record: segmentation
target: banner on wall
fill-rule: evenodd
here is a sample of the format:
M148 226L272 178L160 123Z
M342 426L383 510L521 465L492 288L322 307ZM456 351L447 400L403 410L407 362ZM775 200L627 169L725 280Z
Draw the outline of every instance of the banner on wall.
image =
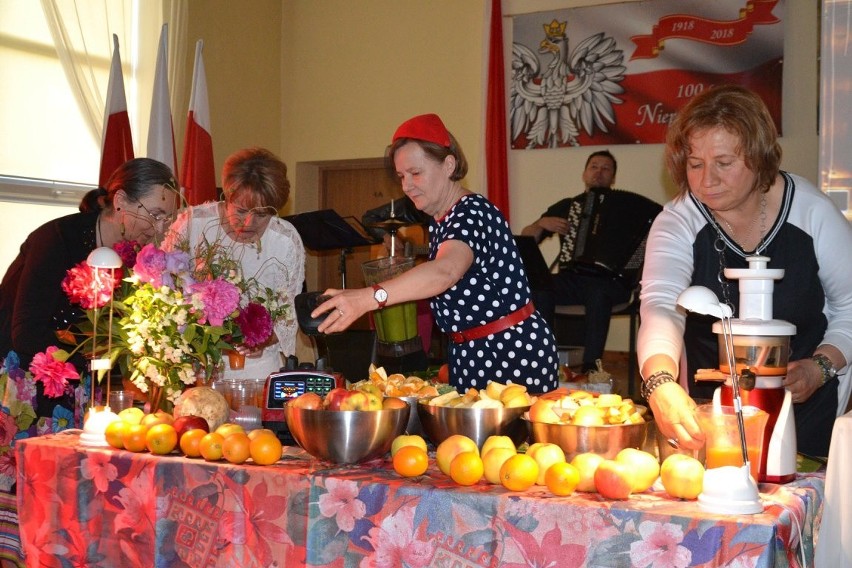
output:
M664 143L666 128L678 109L695 95L716 84L740 84L757 92L765 101L780 133L784 30L783 25L784 0L649 0L526 14L514 17L509 106L512 149L530 149L572 146L649 143Z

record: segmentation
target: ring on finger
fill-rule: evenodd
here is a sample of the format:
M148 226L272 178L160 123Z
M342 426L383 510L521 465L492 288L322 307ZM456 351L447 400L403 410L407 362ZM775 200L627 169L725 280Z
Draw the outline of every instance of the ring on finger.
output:
M679 444L677 439L675 438L669 438L665 441L674 449L678 449L679 448Z
M340 316L342 317L344 316L344 312L340 309L338 308L337 310Z

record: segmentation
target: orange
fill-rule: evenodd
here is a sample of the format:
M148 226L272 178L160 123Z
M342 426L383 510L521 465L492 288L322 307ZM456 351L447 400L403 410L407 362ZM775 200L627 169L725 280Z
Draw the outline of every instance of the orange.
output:
M468 451L464 451L456 455L451 462L449 475L453 481L460 485L469 486L478 483L484 474L484 467L483 462L478 452Z
M258 436L250 442L250 455L255 464L262 465L270 465L276 463L282 456L283 445L275 434L263 434Z
M243 464L250 456L250 445L251 441L247 434L236 432L226 436L222 445L222 450L224 458L229 462L235 464Z
M181 451L188 457L201 457L200 442L203 437L207 435L207 431L200 429L194 429L186 432L180 438L179 443Z
M539 467L537 462L531 456L524 454L517 454L507 459L503 464L500 470L500 476L501 484L507 489L511 491L524 491L533 486L538 478L539 472Z
M254 429L247 432L249 439L252 440L261 435L268 434L275 435L273 431L274 430L262 428L257 428L259 429Z
M105 432L105 437L108 444L113 447L119 449L124 449L124 445L122 441L122 437L130 424L121 419L117 419L107 425Z
M428 469L428 455L425 450L417 446L404 446L397 451L393 458L393 466L396 473L404 477L413 477L421 475Z
M121 439L125 449L134 452L141 452L147 450L146 442L147 426L140 424L130 424L126 429L121 437Z
M573 494L580 480L579 470L572 464L565 462L558 462L550 466L545 473L545 484L552 494L559 496L567 496Z
M178 439L177 433L175 429L171 424L165 423L159 423L149 427L146 433L146 447L151 453L161 455L169 454L177 447Z
M221 434L214 432L205 435L199 442L199 450L203 458L208 461L217 461L223 458L223 454L222 445L224 441L224 438Z

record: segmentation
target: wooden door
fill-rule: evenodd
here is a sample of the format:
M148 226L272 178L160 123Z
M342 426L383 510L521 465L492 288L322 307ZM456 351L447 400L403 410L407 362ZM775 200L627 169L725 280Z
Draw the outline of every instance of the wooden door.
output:
M399 181L390 177L386 170L382 159L375 159L348 166L325 169L321 173L318 201L319 209L332 209L342 217L350 217L359 222L366 211L388 203L403 196ZM358 288L366 286L361 267L363 262L382 255L382 245L355 247L345 254L345 280L346 288ZM334 250L318 253L318 273L319 289L342 287L341 263L341 250ZM352 327L356 329L366 329L368 325L367 319L363 318Z

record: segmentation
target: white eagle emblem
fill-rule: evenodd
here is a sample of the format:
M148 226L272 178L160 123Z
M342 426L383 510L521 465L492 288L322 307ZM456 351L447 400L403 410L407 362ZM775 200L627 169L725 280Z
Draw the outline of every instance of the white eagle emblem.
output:
M625 91L618 83L624 78L623 51L615 49L616 41L602 32L584 39L569 55L568 39L565 33L567 23L554 20L548 25L544 25L545 37L539 45L539 53L552 55L552 60L542 74L536 53L520 43L514 43L512 51L512 75L510 97L511 136L513 142L523 135L528 141L527 147L547 146L553 148L563 144L578 145L577 138L581 128L591 136L596 127L607 133L607 123L616 123L612 105L623 102L617 96Z

